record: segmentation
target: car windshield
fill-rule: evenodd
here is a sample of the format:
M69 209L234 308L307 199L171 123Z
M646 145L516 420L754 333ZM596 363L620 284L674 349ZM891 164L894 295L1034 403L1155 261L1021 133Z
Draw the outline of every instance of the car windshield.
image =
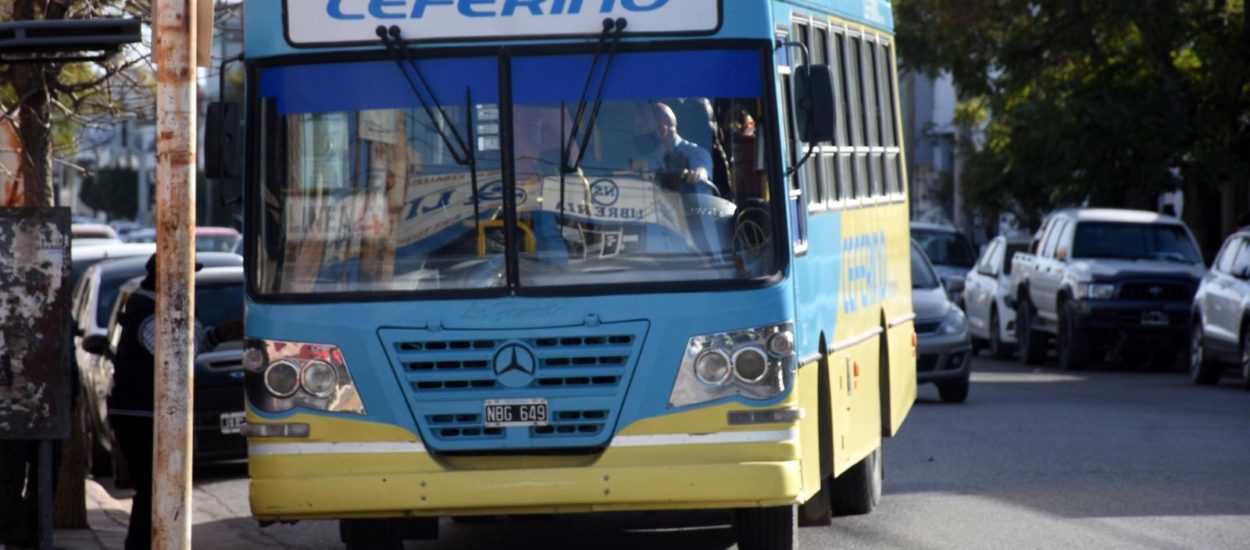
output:
M234 249L239 237L234 235L224 235L220 236L197 236L195 246L197 252L232 252Z
M1080 222L1076 228L1072 253L1073 259L1117 259L1166 261L1198 265L1202 260L1190 235L1184 227L1173 224L1126 223L1114 222Z
M911 248L911 262L912 284L913 289L921 289L926 290L938 288L941 284L937 275L927 261L923 252L914 244Z
M195 299L196 303L196 318L206 329L222 325L230 321L241 319L243 315L244 288L241 282L227 285L197 286Z
M961 233L946 230L912 229L912 238L922 247L932 263L936 265L969 268L974 267L976 260L976 255L968 238Z
M677 52L622 52L614 59L598 110L593 92L583 110L578 108L594 55L516 56L505 76L513 107L500 106L500 66L495 57L418 60L438 104L424 109L393 62L361 62L269 68L260 72L261 109L272 115L260 139L271 165L261 167L267 209L259 218L260 243L253 277L260 293L290 294L434 291L499 288L513 281L523 287L741 280L769 277L780 270L772 234L779 211L769 197L766 103L759 50L701 50ZM570 140L579 110L583 111L577 139ZM579 169L560 171L561 161L575 165L581 158ZM463 137L471 152L459 148L455 134Z

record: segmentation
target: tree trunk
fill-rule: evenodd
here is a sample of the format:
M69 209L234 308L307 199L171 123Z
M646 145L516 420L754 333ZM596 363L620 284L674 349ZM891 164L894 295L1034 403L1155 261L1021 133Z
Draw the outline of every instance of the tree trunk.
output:
M52 178L50 98L47 83L51 70L41 64L13 65L15 91L19 99L18 132L22 147L23 167L23 194L26 206L54 206Z

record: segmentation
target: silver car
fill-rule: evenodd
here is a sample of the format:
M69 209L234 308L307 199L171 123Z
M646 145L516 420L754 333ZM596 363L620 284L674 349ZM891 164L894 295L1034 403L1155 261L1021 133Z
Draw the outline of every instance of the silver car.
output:
M1016 343L1016 317L1011 274L1012 258L1017 252L1026 251L1029 244L1028 236L1010 237L999 236L989 242L973 270L966 277L964 292L964 309L968 318L969 330L975 347L988 348L993 358L1005 360L1012 357Z
M970 239L954 227L914 222L910 227L913 240L919 244L935 268L951 300L962 307L964 285L966 276L973 267L977 258L975 250Z
M1217 384L1229 366L1234 366L1240 371L1243 386L1250 391L1250 231L1242 230L1227 239L1214 264L1202 280L1195 296L1190 331L1190 374L1194 383L1202 385Z
M946 289L934 268L919 245L912 242L912 270L913 306L916 316L915 324L918 340L917 374L919 383L935 383L942 401L949 403L963 403L967 398L970 382L972 347L967 320L962 310L949 299Z

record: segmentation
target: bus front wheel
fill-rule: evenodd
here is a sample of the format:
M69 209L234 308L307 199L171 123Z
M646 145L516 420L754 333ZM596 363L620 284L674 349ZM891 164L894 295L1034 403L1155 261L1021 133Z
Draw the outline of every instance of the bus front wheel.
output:
M797 505L775 507L740 509L736 511L733 526L740 550L793 550L797 548L798 516Z
M878 448L841 475L835 478L831 495L833 512L838 515L861 515L870 513L880 501L882 492L883 476L882 448Z

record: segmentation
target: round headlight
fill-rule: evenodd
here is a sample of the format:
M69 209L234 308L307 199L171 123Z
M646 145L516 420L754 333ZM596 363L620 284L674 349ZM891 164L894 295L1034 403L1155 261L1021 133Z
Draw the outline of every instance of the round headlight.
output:
M715 350L705 351L696 358L694 365L696 375L703 383L711 385L717 385L722 383L729 377L731 369L730 364L730 359L723 351Z
M752 383L758 383L766 377L768 372L768 359L763 349L753 346L739 349L734 355L733 359L734 373L736 377L745 382Z
M276 397L285 398L294 395L299 388L300 370L293 362L285 360L270 364L265 370L263 378L266 389Z
M768 348L771 353L778 356L785 356L794 351L794 338L793 333L787 330L784 330L772 335L768 341Z
M329 395L334 391L337 385L337 373L334 367L323 361L312 361L306 365L302 371L300 383L305 391L315 396L322 397Z
M255 372L259 372L264 368L266 359L266 354L263 350L256 348L249 348L244 353L242 359L243 367L247 370Z

